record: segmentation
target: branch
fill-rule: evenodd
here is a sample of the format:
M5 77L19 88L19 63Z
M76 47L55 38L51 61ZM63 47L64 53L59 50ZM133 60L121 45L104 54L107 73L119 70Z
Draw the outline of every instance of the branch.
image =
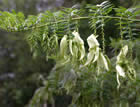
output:
M86 19L99 18L104 18L117 19L127 20L135 22L140 22L140 19L131 19L119 17L114 17L116 16L112 17L114 16L100 16L94 17L88 16L86 17L78 17L70 19L72 20L82 20ZM59 24L57 23L67 22L67 20L58 20L60 21L50 22L52 23L47 23L43 25L37 26L33 26L33 27L22 30L23 31L27 31L32 30L38 28L39 28L53 24ZM16 33L18 30L15 30Z

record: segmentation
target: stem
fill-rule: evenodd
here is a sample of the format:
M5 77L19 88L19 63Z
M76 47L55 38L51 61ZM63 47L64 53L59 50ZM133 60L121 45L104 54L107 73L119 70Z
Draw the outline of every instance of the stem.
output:
M123 46L123 36L122 23L122 15L120 18L120 29L121 41L121 49Z
M102 42L103 54L105 54L105 40L104 27L104 18L102 16L102 23L101 21L102 25L101 29L102 37Z
M130 25L131 23L129 20L128 23L129 35L130 43L131 41L132 43L132 30ZM130 58L133 63L133 49L131 48L133 48L131 43L130 44Z

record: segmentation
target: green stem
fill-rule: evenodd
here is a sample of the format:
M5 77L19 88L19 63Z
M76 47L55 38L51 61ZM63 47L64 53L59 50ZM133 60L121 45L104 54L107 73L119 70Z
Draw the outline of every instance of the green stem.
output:
M123 46L123 36L122 23L122 15L120 18L120 29L121 41L121 49Z
M102 37L102 42L103 54L105 54L105 40L104 27L104 18L102 18L102 25L101 29Z

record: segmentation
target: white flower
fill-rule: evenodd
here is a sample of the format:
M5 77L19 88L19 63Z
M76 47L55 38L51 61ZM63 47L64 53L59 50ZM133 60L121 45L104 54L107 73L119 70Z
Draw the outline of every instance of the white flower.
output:
M117 57L117 62L119 62L123 56L126 56L128 51L128 46L126 44L121 50L118 56Z
M126 44L121 50L118 56L117 55L117 60L116 64L117 62L116 68L117 72L119 75L120 76L125 77L125 73L123 68L120 64L120 61L121 63L123 59L122 58L126 56L128 51L128 46Z
M75 31L71 33L74 35L74 41L83 45L84 43L80 36L78 32Z
M79 56L77 54L79 53L77 51L81 52L80 53L80 60L82 60L83 59L85 55L85 51L84 42L80 36L78 32L75 31L71 33L74 35L74 39L69 41L69 45L70 51L73 56ZM77 44L74 44L74 46L73 46L73 42ZM77 46L77 50L76 48ZM74 51L75 49L75 53ZM76 46L76 47L75 48L75 46Z
M99 50L100 52L99 44L97 40L95 35L91 34L93 35L90 35L87 39L87 40L89 47L89 52L87 56L87 63L86 61L85 66L89 64L93 61L93 63L98 60L99 56Z
M93 35L91 35L87 38L88 46L89 44L89 49L93 48L97 46L99 46L99 44L97 40L95 35L91 34Z

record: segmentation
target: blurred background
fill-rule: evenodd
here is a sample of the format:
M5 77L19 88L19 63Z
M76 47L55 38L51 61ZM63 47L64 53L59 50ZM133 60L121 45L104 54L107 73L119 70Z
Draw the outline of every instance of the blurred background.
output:
M26 42L24 33L8 33L2 30L0 30L0 107L23 107L27 105L31 99L35 91L41 84L42 75L43 76L47 76L54 64L54 62L50 60L48 61L43 57L42 56L35 58L33 58L29 46ZM93 4L97 4L102 2L106 0L0 0L0 11L11 11L13 8L17 12L22 11L26 16L30 14L35 15L41 12L48 10L55 10L62 9L59 7L71 7L76 4L89 4L89 3ZM140 0L110 0L116 7L119 6L130 7L137 6L135 5L140 6ZM62 107L62 103L63 103L63 107L66 107L63 100L65 100L64 98L60 98L56 107Z

